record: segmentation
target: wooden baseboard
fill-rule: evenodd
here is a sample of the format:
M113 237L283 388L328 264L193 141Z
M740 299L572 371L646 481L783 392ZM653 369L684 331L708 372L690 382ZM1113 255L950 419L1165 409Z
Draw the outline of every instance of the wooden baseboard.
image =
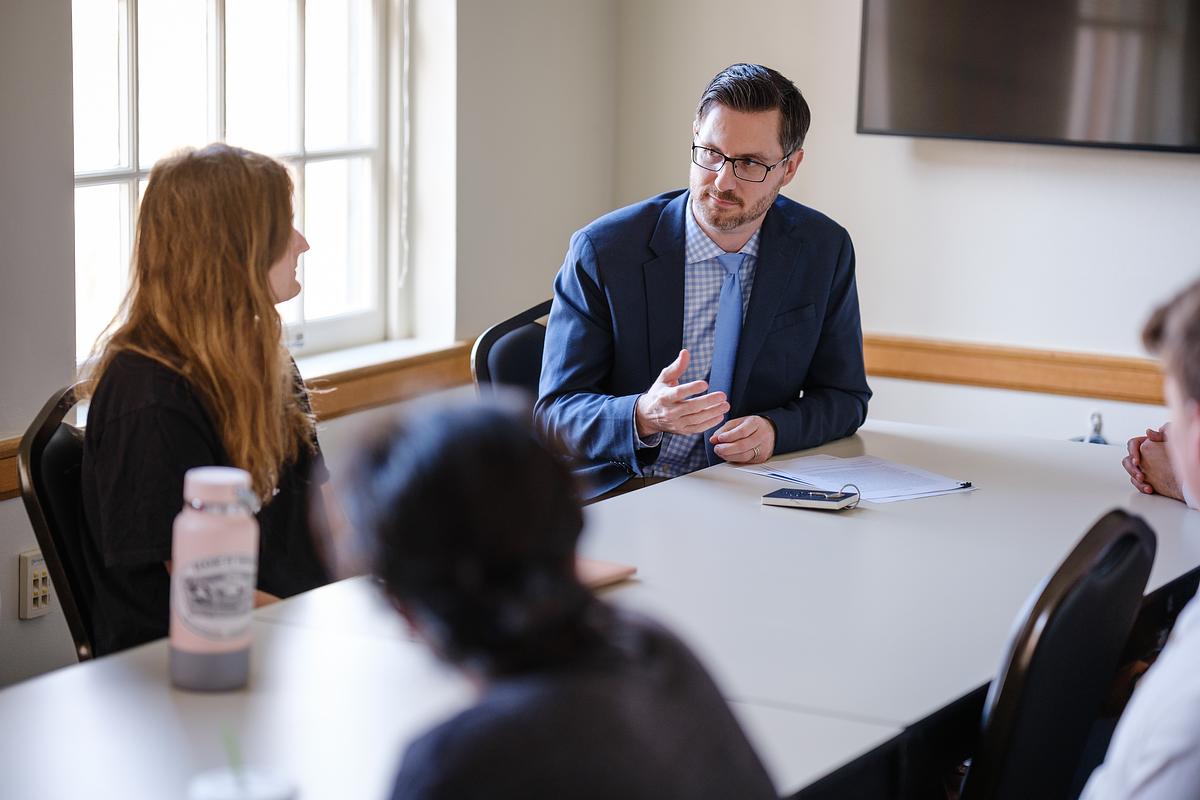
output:
M1150 359L964 343L875 334L864 335L865 359L868 375L924 381L1016 390L1150 404L1163 404L1161 368L1158 361Z
M459 343L442 350L328 375L309 381L314 409L319 420L326 420L367 409L401 401L439 390L471 383L470 358L471 343Z
M963 343L876 334L864 336L865 362L870 376L1008 389L1162 405L1161 371L1157 360ZM319 419L325 420L471 382L469 343L461 343L436 352L333 374L311 382L314 408ZM19 496L16 460L19 438L0 440L0 501Z
M17 456L20 438L0 440L0 501L19 496L20 492L20 487L17 468Z

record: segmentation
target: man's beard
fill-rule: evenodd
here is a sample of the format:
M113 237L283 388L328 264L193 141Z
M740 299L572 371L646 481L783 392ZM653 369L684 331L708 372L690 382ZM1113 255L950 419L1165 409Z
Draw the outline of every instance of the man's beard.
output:
M704 202L692 204L705 224L714 230L725 232L734 230L763 216L771 207L778 195L781 187L776 187L774 191L764 197L753 207L746 209L744 205L723 210L716 209ZM711 186L704 189L692 188L693 197L700 194L711 194L719 199L738 202L740 200L731 192L718 192Z

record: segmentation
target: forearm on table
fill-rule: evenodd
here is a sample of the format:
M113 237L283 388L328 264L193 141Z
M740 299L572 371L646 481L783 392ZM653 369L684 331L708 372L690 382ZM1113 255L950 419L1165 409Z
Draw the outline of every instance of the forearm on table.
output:
M861 426L866 417L867 399L860 394L836 389L818 388L806 391L804 396L777 408L761 412L775 427L776 438L775 453L784 453L813 447L851 435Z
M256 608L272 604L278 602L280 598L264 591L256 589L254 597L254 607Z

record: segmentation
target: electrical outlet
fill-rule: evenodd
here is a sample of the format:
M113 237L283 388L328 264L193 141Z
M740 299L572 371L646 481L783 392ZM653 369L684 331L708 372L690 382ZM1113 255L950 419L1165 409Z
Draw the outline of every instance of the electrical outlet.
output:
M52 596L49 575L45 560L40 550L31 550L19 554L19 619L32 619L42 616L48 612Z

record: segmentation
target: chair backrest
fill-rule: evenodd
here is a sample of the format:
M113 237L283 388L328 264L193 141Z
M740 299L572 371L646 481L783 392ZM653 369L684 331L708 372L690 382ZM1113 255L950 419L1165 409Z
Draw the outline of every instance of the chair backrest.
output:
M1080 760L1137 615L1156 550L1155 535L1141 518L1115 509L1101 518L1085 535L1052 576L1033 593L1017 622L999 673L992 683L984 707L982 736L963 789L962 800L998 800L1002 798L1067 798Z
M552 302L548 300L486 330L476 341L471 355L471 367L476 386L480 393L489 392L495 385L516 386L537 397L545 335L545 327L537 321L549 314Z
M23 500L62 610L75 644L77 658L82 661L92 658L93 638L85 605L92 595L91 585L82 556L84 528L80 477L83 454L83 431L63 420L76 403L77 384L57 392L48 400L22 438L18 455L18 469Z

